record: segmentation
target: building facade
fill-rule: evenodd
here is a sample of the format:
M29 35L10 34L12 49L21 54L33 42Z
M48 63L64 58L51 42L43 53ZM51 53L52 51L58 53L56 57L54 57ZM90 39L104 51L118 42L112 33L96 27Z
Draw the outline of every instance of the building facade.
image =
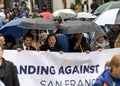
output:
M1 3L5 2L4 5L6 8L10 8L14 6L15 5L11 6L13 5L9 5L11 4L6 2L10 1L12 3L13 1L13 3L17 1L19 4L19 6L21 6L21 2L23 1L26 2L27 6L30 10L30 12L37 12L35 11L42 12L43 11L43 7L46 6L47 7L47 11L54 12L56 10L67 8L70 8L71 4L71 3L75 5L79 3L80 2L83 4L84 1L87 1L85 0L0 0ZM96 0L96 1L99 5L103 3L105 3L111 0ZM88 1L89 9L90 10L91 10L90 7L91 2L92 4L92 0L87 0Z

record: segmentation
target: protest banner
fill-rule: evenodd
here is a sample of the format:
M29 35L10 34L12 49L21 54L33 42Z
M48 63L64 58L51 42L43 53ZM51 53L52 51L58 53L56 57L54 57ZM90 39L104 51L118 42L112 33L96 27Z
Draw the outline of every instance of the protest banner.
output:
M105 63L112 58L113 55L118 54L120 53L120 49L119 48L117 49L112 49L104 50L100 52L98 51L88 53L90 54L82 53L65 53L61 54L56 52L50 52L42 51L38 52L34 51L23 51L19 52L15 50L5 50L4 53L3 57L6 59L11 61L14 62L18 75L20 82L21 86L92 86L98 76L102 73L105 68Z

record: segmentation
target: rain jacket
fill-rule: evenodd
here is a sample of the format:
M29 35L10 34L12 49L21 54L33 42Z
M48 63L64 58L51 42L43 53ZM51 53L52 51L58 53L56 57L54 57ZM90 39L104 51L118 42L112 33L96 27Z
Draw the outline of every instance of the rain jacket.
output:
M93 86L120 86L120 79L113 77L110 73L110 69L108 69L104 71L98 78L96 82L95 82Z
M98 48L109 49L110 47L110 45L108 44L110 44L108 40L107 41L107 36L104 31L100 29L101 30L96 31L94 37L94 43L90 45L92 51L94 51L98 49ZM97 44L97 39L101 37L104 36L105 40L105 42L104 47L101 47L101 46Z

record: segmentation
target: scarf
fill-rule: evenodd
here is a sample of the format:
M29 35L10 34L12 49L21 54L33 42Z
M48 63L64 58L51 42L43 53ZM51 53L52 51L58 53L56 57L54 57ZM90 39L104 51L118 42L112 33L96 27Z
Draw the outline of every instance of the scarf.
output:
M110 45L108 44L110 43L105 40L101 45L100 43L96 41L96 47L99 47L104 48L108 45Z

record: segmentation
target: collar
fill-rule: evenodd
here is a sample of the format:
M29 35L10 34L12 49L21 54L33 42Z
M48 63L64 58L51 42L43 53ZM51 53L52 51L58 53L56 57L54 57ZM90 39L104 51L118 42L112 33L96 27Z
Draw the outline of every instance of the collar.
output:
M5 66L4 58L2 58L2 65L1 63L0 68L1 68Z
M23 48L25 51L27 47L26 47L24 43L23 44ZM29 51L29 46L28 49Z

